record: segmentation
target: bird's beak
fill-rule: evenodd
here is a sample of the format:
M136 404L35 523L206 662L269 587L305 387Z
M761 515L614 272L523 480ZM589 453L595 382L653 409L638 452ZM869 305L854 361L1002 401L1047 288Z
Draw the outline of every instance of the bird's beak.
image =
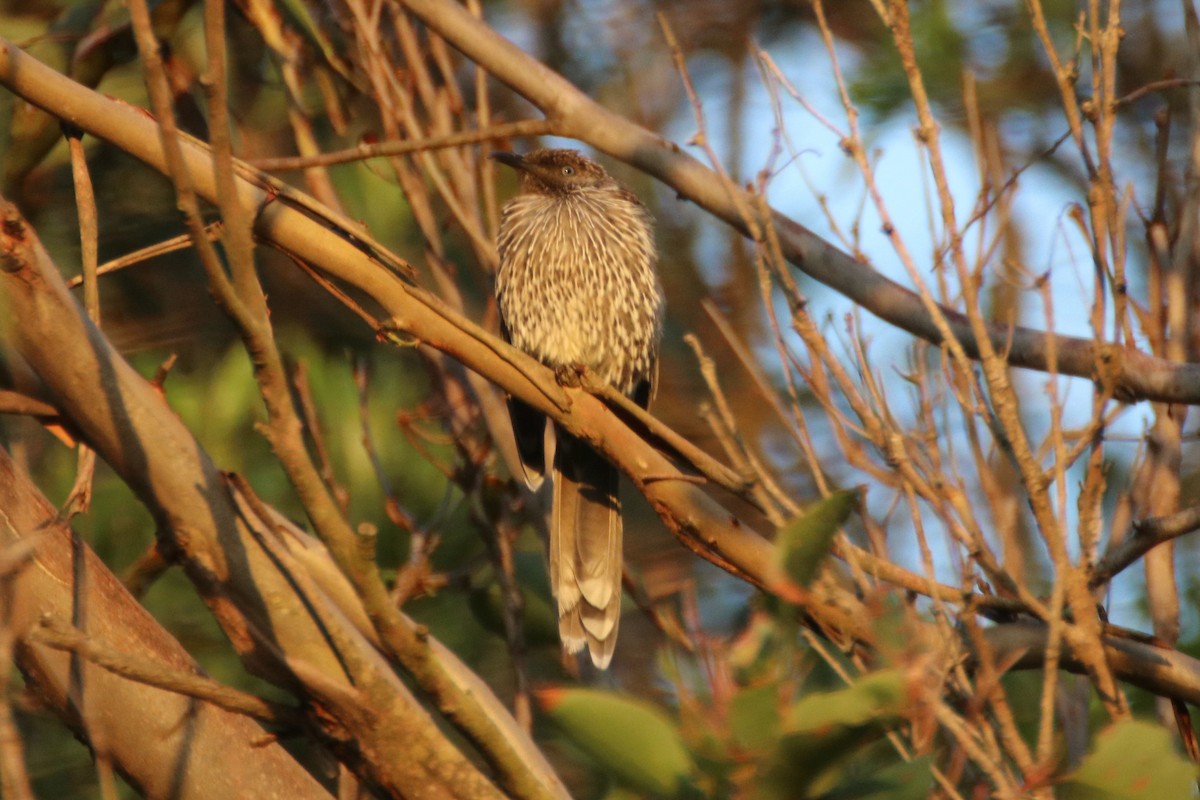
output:
M489 158L521 171L525 171L527 167L524 157L516 153L501 151L492 152Z

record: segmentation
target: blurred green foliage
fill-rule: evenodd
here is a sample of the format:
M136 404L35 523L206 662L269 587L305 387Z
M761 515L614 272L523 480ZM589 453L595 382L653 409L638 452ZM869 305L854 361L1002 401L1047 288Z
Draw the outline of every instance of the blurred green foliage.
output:
M1096 736L1094 749L1077 769L1060 784L1058 796L1067 800L1131 800L1135 798L1170 797L1184 798L1194 794L1197 775L1196 766L1173 751L1170 733L1158 726L1140 721L1126 721L1113 725Z
M854 490L837 492L812 504L803 514L781 526L777 534L776 547L781 568L792 584L791 589L795 591L808 586L816 576L838 533L848 518L860 494Z

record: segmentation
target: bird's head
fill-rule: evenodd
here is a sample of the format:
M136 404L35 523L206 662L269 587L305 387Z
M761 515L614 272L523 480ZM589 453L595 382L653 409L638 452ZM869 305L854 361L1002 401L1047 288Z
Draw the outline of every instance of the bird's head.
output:
M574 150L541 148L522 155L509 152L494 152L490 157L515 169L521 174L521 187L523 192L550 194L565 194L599 186L611 182L611 178L600 165Z

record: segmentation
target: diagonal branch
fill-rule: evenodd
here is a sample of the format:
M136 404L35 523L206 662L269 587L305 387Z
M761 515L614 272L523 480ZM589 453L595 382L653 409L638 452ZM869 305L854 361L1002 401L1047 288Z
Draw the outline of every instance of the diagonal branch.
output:
M405 283L345 238L288 203L276 202L273 187L253 184L239 171L238 189L245 207L257 210L255 235L368 295L391 315L391 328L445 352L563 424L572 432L596 443L639 483L675 529L686 530L701 550L731 549L726 555L760 586L771 582L771 550L766 540L739 524L691 483L666 479L673 475L683 477L664 457L639 438L599 401L585 392L562 390L546 368L462 317L429 294ZM156 124L134 108L117 103L71 81L0 39L0 80L30 101L129 152L155 169L164 170L166 165ZM216 196L209 149L200 142L181 137L183 159L197 193L206 199ZM657 479L647 483L639 477L652 474Z
M37 628L44 616L70 620L76 608L86 607L86 635L101 637L124 657L167 674L192 675L199 671L192 657L128 592L63 519L4 448L0 447L0 549L5 555L4 606L6 632L15 637L13 658L24 674L27 687L42 708L68 722L84 741L102 740L114 767L145 797L285 796L295 800L330 798L324 788L255 721L211 703L158 688L85 662L76 670L78 693L70 694L72 665L68 654L32 642L25 634Z
M244 207L256 210L254 235L369 296L390 314L390 329L419 340L447 354L558 422L571 433L590 442L629 476L676 537L692 551L762 588L776 584L778 571L769 541L712 499L665 456L640 437L598 399L580 390L563 391L547 368L483 330L428 293L411 286L383 266L385 253L360 248L358 231L351 238L328 228L311 213L313 206L280 202L274 185L245 165L239 168L237 186ZM0 83L42 108L115 145L159 171L167 169L158 126L140 111L93 92L50 69L0 38ZM180 136L183 160L197 194L209 200L216 196L211 153L203 143ZM808 611L831 629L866 635L864 620L853 597L841 596Z
M660 179L679 194L748 235L751 225L773 224L786 259L809 276L840 293L879 318L936 345L945 341L916 293L892 281L779 212L747 221L739 209L753 206L743 191L685 153L675 144L594 102L567 80L521 50L452 0L401 0L407 8L466 55L542 110L554 124L559 135L577 138ZM986 328L992 347L1006 355L1008 365L1049 372L1049 348L1053 338L1058 373L1096 380L1113 391L1115 398L1129 402L1146 399L1200 405L1200 365L1171 363L1130 347L1097 344L1090 340L993 323ZM981 345L964 314L942 307L949 329L969 357L979 359Z

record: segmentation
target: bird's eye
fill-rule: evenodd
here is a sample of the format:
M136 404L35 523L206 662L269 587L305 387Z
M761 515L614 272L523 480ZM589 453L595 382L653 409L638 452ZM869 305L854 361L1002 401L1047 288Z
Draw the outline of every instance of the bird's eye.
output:
M561 171L563 175L569 176L574 174L574 168L570 166L564 166Z

